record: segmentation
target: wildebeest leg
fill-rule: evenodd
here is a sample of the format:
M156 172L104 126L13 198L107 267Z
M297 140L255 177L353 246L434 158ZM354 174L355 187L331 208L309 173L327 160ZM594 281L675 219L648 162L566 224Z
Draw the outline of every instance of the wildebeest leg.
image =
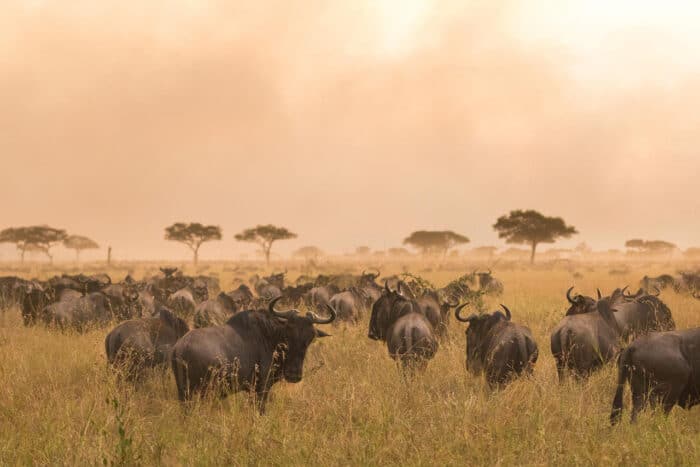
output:
M642 378L637 377L633 377L630 385L632 390L632 403L633 405L631 419L632 423L636 422L636 419L640 411L646 407L648 393L647 392L647 388Z

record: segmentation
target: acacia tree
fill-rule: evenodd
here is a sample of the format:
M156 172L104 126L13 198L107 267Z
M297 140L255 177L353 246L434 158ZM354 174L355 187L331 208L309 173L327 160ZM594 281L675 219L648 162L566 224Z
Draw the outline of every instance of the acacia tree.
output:
M678 247L674 244L666 241L656 240L649 241L640 239L634 239L626 241L625 246L629 249L635 250L639 253L644 254L659 254L670 253Z
M410 236L404 239L403 243L418 249L424 254L435 253L442 253L443 256L446 256L449 250L459 244L464 244L470 241L468 237L451 231L417 231L410 234Z
M89 249L98 249L99 245L93 240L87 237L78 235L69 235L63 242L64 248L75 250L76 254L76 261L79 261L81 251Z
M274 242L279 240L292 239L298 236L294 233L290 232L288 229L269 224L267 225L259 225L253 228L247 229L240 233L235 235L236 240L245 242L256 243L260 246L268 265L270 260L270 251Z
M560 238L568 238L578 233L575 227L566 225L563 219L558 217L548 217L534 210L512 210L509 215L500 217L492 227L498 232L499 238L506 238L506 243L513 244L529 244L531 248L530 263L534 263L537 246L541 243L553 243Z
M540 243L554 243L557 239L570 237L578 232L573 226L567 225L561 217L548 217L534 210L518 210L516 211L511 211L509 215L499 217L493 227L498 233L498 238L506 238L506 243L525 244L530 245L530 264L535 263L535 254L537 247Z
M221 227L213 225L205 225L198 223L175 223L170 226L165 228L165 239L182 243L188 246L193 251L193 261L194 265L198 265L198 255L199 249L203 243L215 240L221 240L222 236Z
M66 239L68 235L65 230L53 228L44 224L39 226L34 226L10 228L0 231L0 243L14 243L21 254L21 260L23 263L26 251L41 251L48 257L50 262L53 263L53 257L50 251L52 247Z

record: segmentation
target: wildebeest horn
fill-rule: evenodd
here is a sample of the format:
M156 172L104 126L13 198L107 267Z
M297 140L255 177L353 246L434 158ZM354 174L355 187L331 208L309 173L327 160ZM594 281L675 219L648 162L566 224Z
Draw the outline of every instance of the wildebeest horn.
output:
M275 304L284 297L275 297L270 303L268 309L272 314L280 318L287 319L299 313L294 309L283 312L279 312L274 309Z
M657 297L661 294L661 291L655 284L654 289L657 292L654 294L653 295Z
M328 324L332 322L337 318L337 314L334 308L330 304L325 304L330 314L329 318L321 318L312 312L307 312L307 317L311 319L314 324Z
M503 304L501 304L501 306L504 310L506 313L506 317L509 322L511 319L511 311Z
M601 300L602 298L602 294L600 290L601 289L596 289L597 293L598 300Z
M473 319L477 316L473 314L466 318L462 318L461 315L461 310L465 307L469 305L469 303L468 302L458 306L455 311L455 316L458 321L465 322L469 322Z
M385 289L388 295L389 294L391 293L391 289L390 291L388 284L388 280L385 280Z
M574 287L574 285L567 290L566 297L567 299L572 305L576 303L571 297L571 292L573 291Z

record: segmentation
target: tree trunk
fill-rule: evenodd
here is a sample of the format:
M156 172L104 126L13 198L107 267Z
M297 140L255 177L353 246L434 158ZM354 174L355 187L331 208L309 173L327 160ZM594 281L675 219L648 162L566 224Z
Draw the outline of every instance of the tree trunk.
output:
M49 259L49 264L53 265L53 257L48 249L45 252L45 253Z
M530 263L534 265L537 243L533 241L531 249L531 254Z
M111 261L112 247L110 246L108 247L107 264L108 266L111 265Z
M25 251L27 251L23 248L19 251L21 251L21 262L23 265L25 258Z
M269 268L270 260L270 256L271 244L270 246L265 248L264 250L265 256L266 264Z
M194 248L193 250L194 254L194 258L193 261L195 266L199 265L198 264L198 248Z

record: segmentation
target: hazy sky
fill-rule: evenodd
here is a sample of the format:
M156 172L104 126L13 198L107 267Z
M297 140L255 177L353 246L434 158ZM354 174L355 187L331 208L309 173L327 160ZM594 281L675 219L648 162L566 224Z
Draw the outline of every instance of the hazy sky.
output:
M700 244L697 178L700 171L700 7L697 3L619 0L448 1L444 0L263 1L187 0L5 0L0 3L0 156L4 173L0 187L3 206L0 227L45 223L113 245L116 258L188 258L185 248L163 240L163 227L177 220L221 224L225 240L203 247L202 258L233 258L254 248L231 239L236 232L259 223L279 223L298 233L300 239L279 244L282 254L309 243L337 253L365 244L378 249L395 246L413 229L452 229L471 237L473 246L502 244L490 227L498 216L514 208L532 208L563 217L582 233L563 246L585 241L597 249L619 247L630 237L662 238L686 247ZM1 246L0 259L17 258L13 247Z

